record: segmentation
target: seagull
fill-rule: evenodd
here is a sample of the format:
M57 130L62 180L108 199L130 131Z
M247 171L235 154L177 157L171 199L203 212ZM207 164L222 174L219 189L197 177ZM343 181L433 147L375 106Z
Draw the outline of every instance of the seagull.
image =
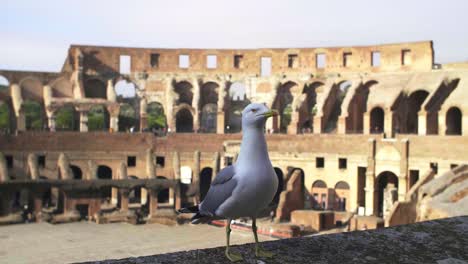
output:
M233 165L226 167L219 172L212 183L204 200L198 205L180 209L179 213L195 213L191 220L193 224L205 223L215 219L226 219L226 245L225 255L230 261L234 262L244 260L241 255L230 251L230 245L231 221L241 217L252 217L252 230L254 234L255 242L255 255L258 257L271 258L274 254L263 249L258 245L258 241L256 219L259 212L267 207L273 199L278 187L278 180L269 158L266 141L264 133L266 120L270 117L278 115L276 111L270 110L265 104L257 103L250 103L242 112L242 128L243 132L240 152L236 161Z

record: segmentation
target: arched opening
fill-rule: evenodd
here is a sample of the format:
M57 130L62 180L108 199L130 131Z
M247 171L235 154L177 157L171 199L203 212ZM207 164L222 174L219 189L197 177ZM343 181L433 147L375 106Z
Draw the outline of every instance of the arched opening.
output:
M383 133L384 129L384 113L383 109L379 107L376 107L372 109L370 115L370 129L371 133Z
M53 207L55 206L53 202L52 188L47 188L42 194L41 198L42 202L42 207L47 209L48 208ZM39 179L42 180L48 180L48 178L44 176L39 176Z
M7 78L1 75L0 76L0 93L4 91L8 91L10 84L10 83Z
M180 104L185 103L189 105L192 105L193 95L193 90L192 92L193 85L186 81L182 81L180 82L175 84L174 86L174 90L177 94L178 95L178 99L176 101L176 105Z
M386 216L393 205L398 199L398 177L392 172L388 171L384 171L378 175L376 183L377 185L378 196L377 199L378 201L377 206L378 206L377 210L378 216L382 217Z
M326 121L324 131L327 133L335 133L336 131L338 119L341 114L341 107L345 97L348 91L352 84L350 81L342 81L341 83L335 84L326 101L324 108L324 115L323 119Z
M367 103L371 85L378 83L374 81L370 81L365 84L361 84L356 90L354 95L348 106L348 115L346 118L346 133L363 133L364 127L364 114L367 110Z
M70 165L70 169L71 169L73 175L73 179L78 179L76 180L82 179L82 171L79 167L74 165Z
M200 187L199 185L200 193L200 201L203 201L206 195L207 194L211 184L213 171L212 168L210 168L206 167L208 168L203 168L201 172L200 173L200 183L199 181Z
M168 203L169 201L169 188L165 188L167 189L163 189L158 192L158 203ZM167 178L163 176L157 176L157 179L162 179L167 180Z
M238 133L241 131L242 125L241 127L242 119L241 114L243 110L250 102L247 98L246 89L245 85L240 82L233 82L229 87L229 98L225 113L226 122L225 133Z
M29 130L43 130L45 127L44 116L44 112L43 108L41 104L37 102L28 100L23 103L23 109L25 117L26 129Z
M207 104L202 108L201 115L201 121L200 132L205 133L216 133L217 125L217 105L215 104Z
M64 77L60 77L49 84L52 90L52 96L58 98L72 98L73 96L73 85L68 78Z
M313 118L317 111L316 103L317 95L317 89L324 84L320 82L315 82L305 86L301 95L306 97L301 104L299 111L299 117L300 131L303 133L313 133Z
M193 132L193 118L192 114L189 109L185 108L182 108L177 112L176 117L176 132L179 133L189 133Z
M451 107L447 112L446 117L446 135L461 135L462 133L462 114L459 108L455 107Z
M130 205L131 204L140 204L141 206L141 189L143 188L139 187L135 187L130 191L128 197ZM138 177L132 175L127 177L130 179L138 179Z
M86 81L84 87L85 93L85 97L88 98L96 98L107 99L107 90L106 85L103 81L96 79L91 79Z
M281 193L284 189L284 175L281 169L276 167L275 166L274 170L278 179L278 188L274 197L273 202L273 203L277 205L279 202L280 197Z
M131 105L127 103L123 103L120 107L118 120L119 131L122 132L129 131L133 127L134 130L137 130L138 124L138 118L135 110Z
M418 113L421 109L421 107L425 100L429 94L427 91L421 90L419 90L414 92L409 96L408 101L407 126L406 124L407 132L408 133L413 133L417 134L418 132ZM395 129L398 133L399 128L395 128Z
M274 132L287 133L287 129L291 121L291 117L293 109L292 108L293 97L291 89L295 86L297 86L297 83L289 81L278 88L276 97L272 108L278 110L279 116L273 118L273 126ZM277 119L277 118L279 118L279 123Z
M165 116L163 107L160 103L156 102L152 102L148 104L147 109L147 118L148 128L151 129L162 130L166 128L167 126L166 116Z
M312 185L312 207L317 210L324 210L328 208L328 197L329 195L327 186L325 182L321 180L316 180Z
M79 117L73 106L65 106L61 108L55 113L55 120L56 130L59 131L75 131L79 129Z
M104 106L93 106L88 113L88 130L91 131L105 131L109 129L109 114L107 110Z
M136 88L135 84L126 80L120 80L114 85L116 94L120 99L125 98L132 98L136 96Z
M10 112L8 104L2 101L0 101L0 132L7 133L9 133L11 128L10 117L11 112Z
M350 187L348 183L344 181L339 181L335 186L335 202L334 209L338 211L344 211L349 210L350 191Z
M98 166L97 174L97 178L100 179L108 179L106 180L112 179L112 170L110 167L103 165L99 165L101 166ZM110 200L112 193L112 188L110 187L106 187L102 189L101 190L101 197L106 203L110 204Z

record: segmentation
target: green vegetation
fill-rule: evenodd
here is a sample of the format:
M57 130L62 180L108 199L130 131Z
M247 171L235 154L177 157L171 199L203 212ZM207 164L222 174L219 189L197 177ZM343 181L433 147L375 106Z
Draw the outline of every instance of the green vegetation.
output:
M9 111L8 107L5 103L1 103L0 101L0 129L5 130L3 129L8 129L10 128L9 119Z
M138 124L138 118L136 117L136 113L133 107L128 104L124 104L120 106L119 119L119 131L125 131L129 130L132 126L136 128Z
M162 106L160 104L156 103L150 103L147 108L147 116L148 128L152 129L153 128L165 128L166 126L166 118L164 114L164 110Z
M56 129L61 130L73 130L74 112L72 107L65 107L56 112Z
M287 130L287 128L291 121L292 109L292 108L291 104L289 104L284 108L283 112L281 116L281 120L280 131L282 132L286 132Z
M108 126L109 125L105 123L107 118L105 116L107 113L103 107L102 106L98 106L90 109L88 113L88 130L91 131L100 131L105 130Z
M40 130L44 128L43 125L42 115L43 111L41 105L37 102L31 101L27 101L23 104L24 114L25 112L26 125L26 129L29 130Z

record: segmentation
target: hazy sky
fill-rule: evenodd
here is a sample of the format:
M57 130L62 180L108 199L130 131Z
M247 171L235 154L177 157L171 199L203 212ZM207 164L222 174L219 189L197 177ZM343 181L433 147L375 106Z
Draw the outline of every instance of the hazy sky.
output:
M418 0L394 0L390 1L368 0L355 1L345 0L290 0L286 1L270 0L183 0L179 1L139 0L128 1L80 0L73 1L63 0L0 0L2 8L0 19L0 69L59 71L65 59L67 49L70 44L84 44L117 46L186 48L249 48L272 47L310 47L360 45L426 40L434 40L436 62L468 61L468 0L446 0L442 1Z

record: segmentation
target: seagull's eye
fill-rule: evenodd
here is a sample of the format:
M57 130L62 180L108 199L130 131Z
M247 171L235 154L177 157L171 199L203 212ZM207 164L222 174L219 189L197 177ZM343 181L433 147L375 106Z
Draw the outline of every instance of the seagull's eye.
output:
M258 112L257 111L257 109L252 109L251 111L254 113Z

